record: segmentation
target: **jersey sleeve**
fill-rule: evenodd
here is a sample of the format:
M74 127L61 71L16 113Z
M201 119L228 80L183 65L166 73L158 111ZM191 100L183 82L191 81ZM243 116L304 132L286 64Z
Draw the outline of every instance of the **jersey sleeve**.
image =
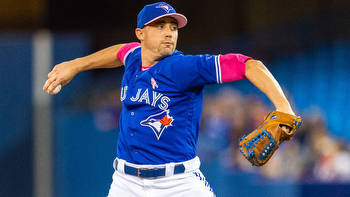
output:
M173 71L172 71L175 75L175 82L179 88L184 90L190 88L196 87L203 86L207 84L220 84L224 82L230 82L238 80L245 79L245 62L249 59L253 58L240 54L234 54L230 53L225 55L193 55L195 56L187 55L183 56L180 61L176 62L176 64L173 64Z
M136 49L140 47L140 43L136 42L133 42L129 43L123 46L118 52L116 56L122 61L125 66L125 64L127 59L132 52Z

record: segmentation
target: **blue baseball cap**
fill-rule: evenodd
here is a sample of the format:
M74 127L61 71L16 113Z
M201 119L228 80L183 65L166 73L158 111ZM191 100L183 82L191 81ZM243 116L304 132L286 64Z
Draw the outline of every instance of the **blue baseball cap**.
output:
M160 18L167 16L169 16L177 20L178 25L178 29L184 27L187 23L187 19L184 15L177 13L176 12L174 8L170 5L164 2L159 2L157 3L151 4L144 6L144 7L139 13L137 17L137 26L138 28L142 28L146 25Z

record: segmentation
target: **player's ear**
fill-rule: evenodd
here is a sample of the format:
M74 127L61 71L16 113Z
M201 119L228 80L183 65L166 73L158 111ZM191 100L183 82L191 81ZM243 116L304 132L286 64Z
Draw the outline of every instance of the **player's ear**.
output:
M136 37L141 41L143 41L144 37L143 29L137 28L135 30Z

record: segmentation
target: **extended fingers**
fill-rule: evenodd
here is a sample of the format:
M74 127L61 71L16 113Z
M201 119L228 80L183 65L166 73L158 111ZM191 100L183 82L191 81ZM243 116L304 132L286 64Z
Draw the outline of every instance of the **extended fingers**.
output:
M57 86L61 84L60 83L58 80L54 80L56 81L53 81L47 89L47 92L50 94L55 94L54 91Z
M49 86L56 80L56 77L52 76L54 77L49 77L51 78L47 79L43 87L44 92L45 91L48 91Z
M60 78L54 73L50 75L50 72L49 74L50 76L46 81L43 87L43 90L47 92L49 94L55 94L54 91L57 86L60 85L62 80L60 80Z
M43 87L43 90L50 94L55 94L54 91L58 85L62 85L62 86L69 82L72 79L68 77L70 77L71 71L69 66L70 65L65 62L55 66L48 74L48 78L45 83Z

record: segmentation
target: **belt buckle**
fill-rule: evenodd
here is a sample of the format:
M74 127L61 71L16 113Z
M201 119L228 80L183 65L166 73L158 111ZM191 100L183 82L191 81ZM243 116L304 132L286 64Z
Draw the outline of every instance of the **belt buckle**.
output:
M148 170L150 168L137 168L137 176L140 177L141 173L140 174L140 170Z

